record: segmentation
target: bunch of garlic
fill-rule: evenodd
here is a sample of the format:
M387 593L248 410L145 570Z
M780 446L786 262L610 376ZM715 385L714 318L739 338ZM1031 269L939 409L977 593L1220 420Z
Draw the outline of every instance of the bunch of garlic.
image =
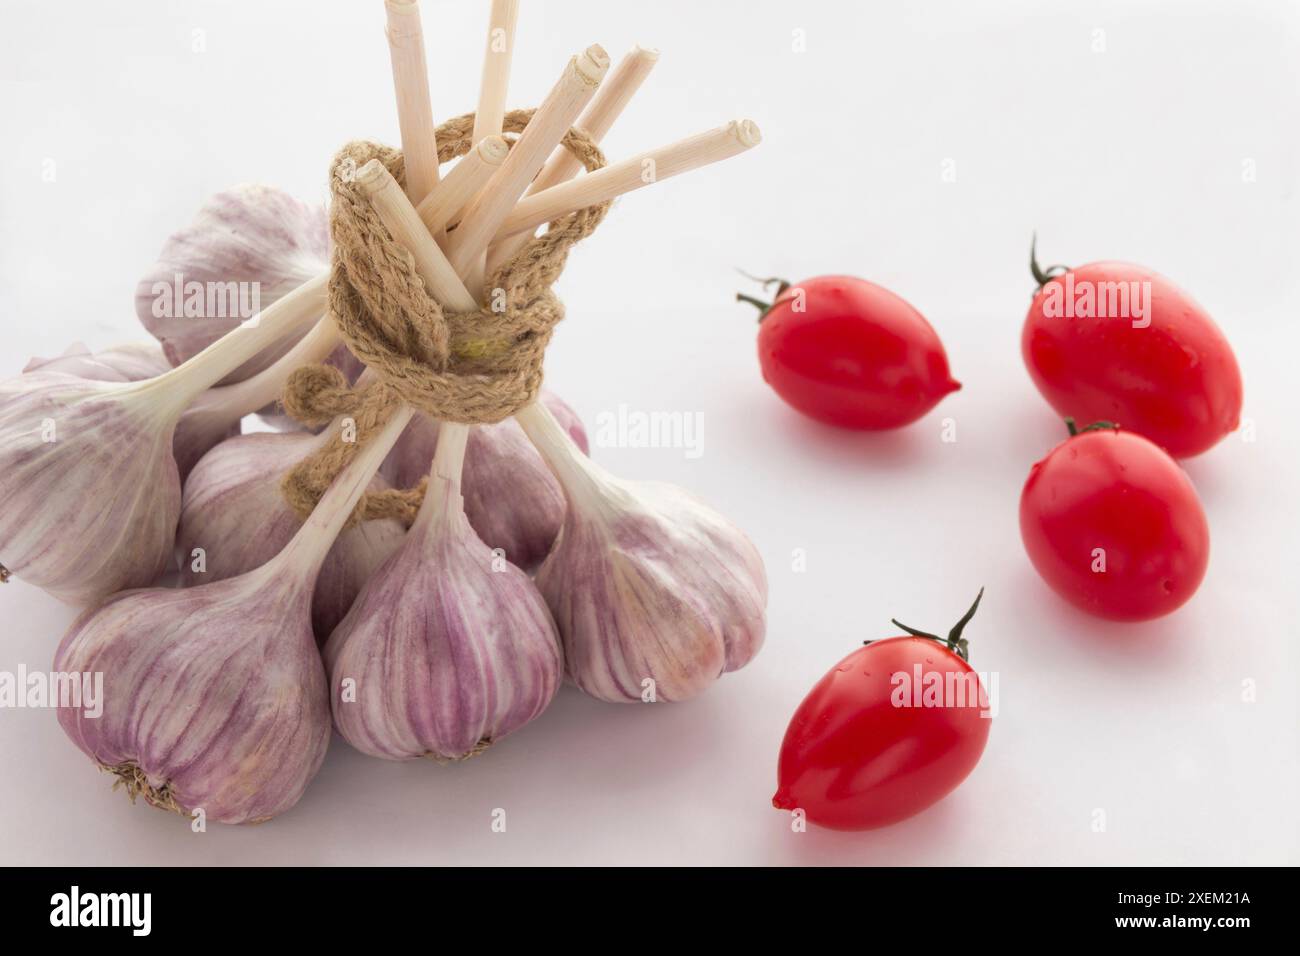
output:
M101 715L61 705L59 723L81 750L151 804L221 823L268 820L296 804L323 761L333 724L358 750L385 758L463 759L525 726L549 706L565 674L589 694L611 701L684 700L751 659L763 640L766 582L760 558L743 533L675 487L618 481L588 459L582 424L564 403L547 394L508 422L486 427L418 421L405 403L357 451L304 522L282 497L281 478L291 467L335 439L341 420L323 431L240 436L240 418L253 412L276 418L275 397L291 369L328 358L353 381L362 373L325 311L330 249L325 211L265 186L240 186L212 197L189 226L169 238L136 292L137 313L173 369L162 370L155 354L62 355L0 386L0 559L19 575L72 601L100 603L73 622L53 662L60 672L104 674ZM575 57L530 119L500 109L510 59L490 55L471 135L480 148L441 178L438 155L451 141L432 126L418 13L413 3L387 4L410 204L380 161L369 162L389 181L367 194L393 240L407 243L430 295L460 315L473 310L487 262L526 241L552 203L568 208L573 193L553 191L579 168L601 166L595 146L654 61L637 50L596 94L611 64L599 44ZM532 292L559 273L570 244L598 224L613 194L647 183L624 175L647 162L643 157L583 178L603 195L575 201L574 228L530 247L537 270L518 288ZM757 128L734 123L651 154L668 177L755 145ZM428 473L427 491L411 529L387 519L345 529L366 489L409 488ZM396 334L429 345L447 333L427 316ZM387 316L396 270L385 270L366 302ZM179 556L182 588L145 587ZM379 251L368 234L340 258L347 266ZM339 194L339 242L351 200ZM509 147L499 134L506 127L519 135ZM355 333L351 313L336 318Z

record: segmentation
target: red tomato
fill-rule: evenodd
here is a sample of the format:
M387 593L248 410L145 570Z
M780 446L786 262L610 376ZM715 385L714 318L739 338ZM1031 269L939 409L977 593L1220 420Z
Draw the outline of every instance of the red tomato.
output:
M991 716L983 685L966 660L967 644L959 635L978 607L979 598L945 640L892 622L912 635L872 642L850 654L820 680L796 710L784 737L778 763L778 786L772 805L781 810L803 809L809 821L836 830L864 830L892 824L924 810L954 790L978 763L988 738ZM926 688L942 688L928 697Z
M1202 453L1238 427L1242 401L1242 378L1231 346L1205 311L1169 280L1141 266L1118 262L1098 262L1050 275L1040 270L1031 257L1031 266L1041 286L1032 300L1022 333L1022 356L1038 389L1058 413L1082 421L1109 420L1156 442L1177 458Z
M765 309L759 323L758 350L763 377L787 403L812 418L831 425L858 430L890 429L911 423L930 411L945 395L961 387L951 376L945 351L935 331L918 311L890 291L864 280L846 276L822 276L791 286L782 281L775 302L770 305L746 296L737 297Z
M1209 552L1209 530L1202 506L1190 479L1169 455L1144 437L1112 427L1081 432L1068 438L1032 467L1020 501L1020 527L1025 547L1036 570L1057 593L1084 610L1104 618L1126 621L1146 620L1168 614L1190 599L1205 575Z

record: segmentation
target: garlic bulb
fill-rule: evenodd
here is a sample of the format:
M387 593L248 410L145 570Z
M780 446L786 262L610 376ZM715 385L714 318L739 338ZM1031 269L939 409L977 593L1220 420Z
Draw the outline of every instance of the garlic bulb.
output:
M288 543L302 523L285 501L279 488L283 474L322 444L327 438L303 432L250 434L221 442L200 460L185 482L176 542L180 556L182 585L188 587L240 575L266 563ZM396 549L406 535L402 523L388 519L363 522L342 532L329 551L318 576L312 604L312 622L319 640L323 641L345 615L370 573ZM371 491L387 488L387 482L377 475L371 483Z
M83 343L75 343L61 355L50 359L32 358L23 369L24 373L38 370L60 372L91 380L124 382L137 381L157 376L172 368L157 343L130 343L91 353Z
M271 424L288 427L292 420L266 411L275 408L274 399L293 370L302 365L328 358L329 362L353 369L355 378L363 367L343 345L336 345L339 337L334 323L322 321L270 367L239 383L206 390L185 410L177 424L173 447L182 483L198 459L220 441L239 434L241 418L258 411ZM32 359L24 370L60 371L90 380L126 382L148 379L171 369L157 344L136 344L119 346L93 354L80 344L75 344L56 359Z
M182 366L151 379L132 383L97 382L57 372L32 371L0 383L0 581L14 574L67 601L84 605L119 589L150 584L170 560L180 503L180 483L172 446L177 423L187 407L217 379L264 348L323 306L325 282L313 281L264 312L258 320L225 337Z
M563 671L558 636L543 599L525 572L500 559L475 534L465 516L458 484L468 428L444 423L424 502L403 544L372 574L349 612L327 641L324 651L336 728L354 747L370 755L394 759L426 756L441 760L469 757L537 717L555 696Z
M337 478L307 522L275 559L245 575L189 589L142 589L119 594L76 620L64 638L55 657L55 669L70 673L103 673L103 712L94 718L75 707L60 707L58 720L71 740L100 766L117 774L133 798L139 793L154 806L223 823L248 823L266 820L294 806L321 765L330 739L330 720L324 671L310 626L310 606L315 577L333 540L405 422L406 413L398 412Z
M240 185L210 197L189 225L166 240L156 263L137 284L136 312L143 325L160 342L169 361L178 366L240 324L236 306L260 305L263 310L302 284L328 270L328 226L325 208L302 202L280 190L265 185ZM240 381L267 367L293 345L294 335L247 361L227 375L222 384Z
M613 703L646 700L680 701L697 695L723 673L743 667L757 652L764 637L767 584L761 556L743 533L681 489L663 483L620 481L582 455L548 411L535 403L519 413L519 421L562 485L569 505L555 546L536 574L536 583L551 609L563 641L567 677L588 694Z
M152 378L171 369L158 344L135 344L116 347L94 354L78 342L55 359L32 359L24 369L24 373L35 371L57 371L94 381L131 382ZM230 402L230 388L207 391L183 414L176 427L173 448L182 482L195 461L218 441L239 433L239 421L248 410L234 408ZM269 376L269 368L262 375Z
M473 427L468 440L463 477L464 510L474 531L490 548L500 548L511 563L531 572L546 556L562 524L565 505L561 488L514 418L498 424ZM439 423L424 416L415 417L382 470L395 487L414 487L427 471L438 441ZM587 436L577 413L555 394L543 389L539 400L549 409L585 454L587 450Z
M112 591L154 583L169 561L180 502L180 485L171 451L173 431L185 397L166 399L154 380L143 383L96 382L57 372L32 371L0 383L0 569L0 578L12 573L73 604L85 605Z

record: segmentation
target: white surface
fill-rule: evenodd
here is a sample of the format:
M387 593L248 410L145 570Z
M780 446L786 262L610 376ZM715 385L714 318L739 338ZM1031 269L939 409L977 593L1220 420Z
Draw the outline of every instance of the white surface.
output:
M297 809L264 826L193 834L180 819L128 804L65 738L50 711L0 710L0 863L147 863L1298 863L1297 841L1296 354L1300 215L1297 205L1300 19L1292 3L763 2L623 4L529 0L522 15L510 105L535 104L569 54L599 40L616 57L635 42L661 47L663 60L605 144L614 159L744 115L760 123L766 142L753 153L625 199L571 262L559 289L570 310L549 355L549 381L593 424L604 409L701 412L705 452L599 448L596 456L620 473L678 481L721 508L756 540L769 566L769 643L753 664L689 705L610 707L566 689L542 719L478 759L450 768L369 760L336 738L324 769ZM211 192L240 181L264 181L324 201L327 159L349 137L398 141L380 2L6 2L0 49L0 306L6 319L1 374L81 338L94 348L141 336L133 315L133 285L163 242ZM1210 516L1215 553L1201 593L1173 617L1143 626L1101 624L1069 609L1034 574L1019 543L1015 505L1029 465L1059 439L1062 429L1021 368L1017 335L1031 292L1026 249L1033 228L1051 262L1122 258L1153 266L1186 287L1218 319L1238 352L1257 441L1232 437L1188 466ZM946 629L983 584L988 596L969 631L975 666L1000 672L1001 709L981 765L954 795L910 822L870 834L790 833L787 817L770 807L776 753L790 713L814 681L865 638L890 636L889 617ZM915 303L940 331L963 389L915 427L883 435L840 434L798 418L759 380L751 309L728 301L740 282L731 267L798 278L843 270L877 280ZM487 3L424 2L435 111L448 116L473 108ZM0 670L45 667L73 612L21 582L0 590ZM939 441L943 417L956 419L958 442ZM794 548L807 549L807 573L790 571ZM489 828L496 807L507 809L507 833ZM1258 682L1257 703L1241 702L1244 679ZM207 52L191 53L192 30L205 30ZM806 30L807 52L792 52L793 30ZM1107 832L1092 832L1094 809L1106 811ZM44 160L57 162L56 182L41 181ZM1253 160L1258 180L1242 182L1243 161Z

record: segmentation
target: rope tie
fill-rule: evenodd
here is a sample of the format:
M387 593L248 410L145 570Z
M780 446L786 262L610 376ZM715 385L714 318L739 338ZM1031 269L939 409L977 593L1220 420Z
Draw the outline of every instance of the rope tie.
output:
M280 488L288 504L305 520L336 476L404 401L435 420L487 425L504 420L535 399L543 379L542 362L554 328L565 312L551 287L563 270L570 249L596 229L608 211L609 201L573 212L554 221L488 278L479 300L489 304L465 314L444 310L429 294L417 272L413 255L390 236L376 210L354 181L356 172L371 159L379 159L402 187L406 186L402 152L367 141L352 141L336 153L330 168L332 257L328 291L329 310L347 346L379 379L361 388L352 388L339 370L323 364L297 368L286 382L282 400L286 412L306 426L322 426L342 416L355 421L355 441L345 441L342 430L286 474ZM367 492L350 521L392 518L412 522L426 488L423 480L417 488ZM440 165L465 154L472 148L473 113L447 121L435 130ZM590 172L606 165L603 154L587 132L572 127L561 142ZM502 131L517 136L533 117L534 109L507 112Z

